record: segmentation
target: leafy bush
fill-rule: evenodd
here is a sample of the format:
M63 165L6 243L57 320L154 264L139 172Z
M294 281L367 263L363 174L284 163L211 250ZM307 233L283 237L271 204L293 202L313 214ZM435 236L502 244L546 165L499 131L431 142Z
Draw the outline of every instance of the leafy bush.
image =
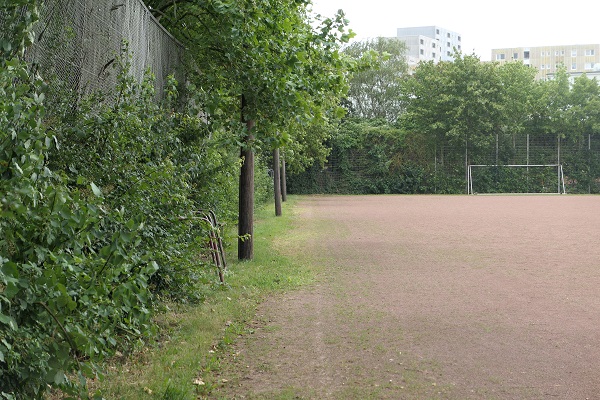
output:
M132 251L139 243L140 221L128 218L122 210L109 210L103 202L101 190L91 181L82 191L70 190L62 176L48 168L47 153L57 140L44 128L44 85L41 79L29 73L26 65L17 58L3 58L0 67L0 203L0 229L3 233L0 242L0 324L2 331L0 346L0 392L4 398L41 398L49 384L75 394L80 390L86 378L98 374L93 363L113 353L117 344L117 337L132 340L150 332L147 280L156 270L156 264Z
M404 193L422 193L429 190L430 173L422 166L410 159L405 143L404 132L399 128L382 120L355 119L348 119L341 124L330 140L331 152L327 168L315 165L304 172L290 175L288 186L290 193L337 193L360 194Z
M153 78L149 73L140 85L129 74L128 58L125 52L118 64L118 84L116 93L107 100L98 94L81 101L78 107L72 107L60 101L53 105L51 114L53 129L61 146L51 152L50 164L53 169L62 171L71 189L80 191L93 182L102 190L104 203L108 210L119 210L126 217L143 221L143 229L138 237L139 243L136 253L157 263L159 270L151 277L151 287L155 293L168 293L172 297L180 299L198 298L193 288L208 268L197 252L190 259L190 246L197 246L197 237L205 237L205 233L194 212L201 207L194 199L194 190L199 186L193 182L199 175L200 153L198 146L206 135L205 125L197 119L175 111L176 90L175 81L171 82L166 105L158 105L155 100ZM52 99L66 99L66 95L60 91L52 94Z
M225 216L234 215L237 154L224 144L225 131L209 131L197 112L178 108L175 82L171 83L166 104L156 105L150 75L141 85L129 78L127 57L121 59L117 91L110 101L98 94L86 99L75 99L57 85L49 88L18 57L28 41L31 25L36 19L35 3L24 1L0 16L11 30L11 43L2 42L2 58L0 66L0 232L0 394L0 398L15 399L42 398L49 385L79 397L87 397L86 380L100 375L98 363L118 349L127 349L154 331L151 321L152 297L165 293L179 301L195 300L202 296L202 283L210 287L215 280L213 267L207 266L203 240L207 235L195 211L210 208Z

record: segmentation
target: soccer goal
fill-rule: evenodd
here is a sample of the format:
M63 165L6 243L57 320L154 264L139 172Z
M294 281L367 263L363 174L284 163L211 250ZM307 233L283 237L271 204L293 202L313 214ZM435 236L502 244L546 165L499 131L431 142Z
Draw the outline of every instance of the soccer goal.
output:
M469 165L467 170L468 188L469 194L508 193L537 194L566 194L563 168L562 164L514 165L481 165Z

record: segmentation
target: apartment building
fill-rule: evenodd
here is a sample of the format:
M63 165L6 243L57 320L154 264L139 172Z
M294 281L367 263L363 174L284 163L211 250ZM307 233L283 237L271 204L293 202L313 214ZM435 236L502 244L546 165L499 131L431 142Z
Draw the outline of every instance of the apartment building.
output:
M420 61L432 61L436 63L440 61L453 61L454 49L462 52L462 40L460 34L438 26L422 26L420 27L415 27L397 28L397 38L406 42L407 46L407 55L409 67L415 67Z
M558 69L563 65L569 74L573 77L586 73L586 75L596 75L600 69L600 44L588 44L586 45L573 45L551 46L529 47L505 48L501 49L492 49L492 61L496 61L502 63L512 61L520 61L529 66L537 69L536 79L544 80L553 78Z

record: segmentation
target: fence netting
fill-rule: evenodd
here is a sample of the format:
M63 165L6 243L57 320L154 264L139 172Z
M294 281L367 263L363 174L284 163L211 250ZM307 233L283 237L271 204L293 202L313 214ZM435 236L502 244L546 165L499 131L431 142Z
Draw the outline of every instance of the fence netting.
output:
M316 165L304 173L290 177L289 188L292 193L468 193L469 165L487 165L473 170L473 190L478 193L557 193L557 175L561 170L554 165L562 165L566 193L600 193L600 135L585 134L575 138L566 138L562 135L552 134L525 134L513 135L508 134L490 137L477 143L432 144L424 146L407 146L400 148L373 140L356 147L339 146L334 142L327 162L324 166ZM548 165L548 167L525 167L528 165ZM526 165L515 169L508 165Z
M563 179L567 193L600 193L600 135L585 134L575 137L558 134L522 134L518 135L498 135L483 149L468 149L467 155L469 165L488 165L476 169L478 176L473 175L473 184L478 183L477 192L557 193L558 180Z
M130 73L138 82L142 82L147 69L155 76L155 89L157 98L163 98L165 79L170 75L174 75L179 82L183 82L183 71L182 67L183 46L164 29L140 0L43 0L40 13L40 20L35 27L35 43L28 51L26 56L28 61L38 68L46 79L57 82L81 96L94 92L109 94L115 90L117 72L114 67L126 43L126 48L131 58Z

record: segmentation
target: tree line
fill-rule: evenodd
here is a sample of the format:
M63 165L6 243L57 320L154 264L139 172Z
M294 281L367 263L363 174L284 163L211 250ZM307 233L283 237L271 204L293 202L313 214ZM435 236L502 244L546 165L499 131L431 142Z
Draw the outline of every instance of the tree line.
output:
M355 58L373 50L381 55L375 69L354 73L350 80L349 94L345 101L349 112L328 141L331 151L328 164L315 164L305 172L291 175L289 185L290 191L297 193L322 192L359 193L466 193L466 164L507 165L525 161L518 147L536 142L539 147L530 150L529 163L563 163L573 192L598 192L596 181L600 176L598 153L599 147L589 138L600 133L600 93L598 82L583 75L571 81L565 68L561 69L551 81L535 81L535 70L519 62L501 64L481 61L476 55L455 54L454 62L422 62L409 74L404 55L405 44L394 39L380 38L348 46L344 52ZM498 168L489 170L489 191L526 190L518 185L526 169L518 172ZM557 160L557 146L564 146L565 156ZM503 174L514 183L513 188L497 176Z

